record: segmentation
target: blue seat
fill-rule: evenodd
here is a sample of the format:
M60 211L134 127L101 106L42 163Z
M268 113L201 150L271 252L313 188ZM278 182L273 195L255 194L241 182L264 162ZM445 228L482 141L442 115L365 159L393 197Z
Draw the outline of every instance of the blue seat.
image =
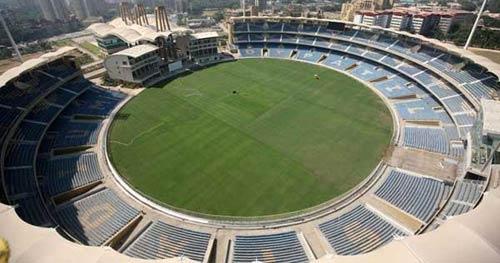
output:
M261 44L249 44L245 46L247 47L241 47L239 48L240 54L243 57L259 57L262 55L262 51L263 45Z
M46 125L42 124L35 123L23 121L20 124L17 128L13 137L12 140L23 142L28 141L35 142L35 143L41 140L47 127Z
M75 98L78 96L74 93L66 90L62 88L58 88L48 96L45 99L47 102L61 106L65 106L66 105Z
M332 53L331 52L327 59L325 59L322 63L327 66L340 70L343 70L351 66L356 63L357 63L361 62L359 60L353 57L348 56L344 56Z
M361 62L357 67L352 70L351 69L352 76L353 75L361 79L366 81L375 80L384 77L389 77L391 73L383 68L371 63L367 62Z
M248 24L245 22L236 22L234 25L234 31L237 32L247 32L248 30Z
M440 212L437 217L443 221L450 217L451 217L466 213L473 209L481 197L484 190L484 181L478 180L464 179L460 179L455 182L455 186L452 194L448 201L444 207ZM432 228L437 228L440 224L437 220Z
M95 145L97 142L98 135L101 128L101 122L76 122L66 118L58 118L50 127L42 143L40 151L43 152L47 152L53 149L75 147L88 146Z
M36 153L36 147L37 147L36 143L30 142L17 142L9 144L4 162L4 166L8 168L11 167L18 167L33 166Z
M55 212L60 226L64 229L80 242L85 245L98 246L102 245L112 237L122 230L128 224L135 218L139 216L140 211L134 208L118 197L112 190L105 189L79 200L66 204Z
M48 159L40 159L37 163L38 176L43 177L43 191L50 196L54 196L84 186L97 182L103 179L103 176L100 170L97 154L93 153L88 153L64 158Z
M268 45L268 55L269 57L278 58L289 58L291 53L294 48L293 46L285 45Z
M237 235L234 241L233 258L233 262L252 262L257 260L260 262L289 262L293 263L298 262L307 262L309 261L299 240L295 231L266 235L257 235L251 236Z
M204 261L211 235L207 233L196 231L174 226L160 221L155 221L147 227L143 233L131 243L124 252L124 254L133 257L145 259L159 259L177 257L183 256L195 261L202 262Z
M449 140L446 135L445 131L441 128L412 127L404 127L404 145L406 146L438 153L447 154L449 153Z
M390 242L396 236L405 236L406 234L369 210L361 205L359 205L350 211L340 216L320 224L319 229L328 241L337 254L342 255L355 255L369 252Z
M427 93L423 90L413 82L409 80L402 76L396 75L384 81L377 82L373 83L374 87L383 93L386 97L391 98L396 98L409 96L414 95L422 95Z
M62 115L66 116L77 115L94 116L105 117L109 115L118 104L122 101L124 97L121 93L115 92L106 91L101 89L95 88L89 88L81 95L75 100L63 111Z
M431 218L439 207L439 204L445 196L444 195L446 187L444 183L433 179L423 177L413 176L401 171L391 170L388 176L380 187L376 191L374 194L406 212L425 222L429 222Z
M314 50L306 49L299 49L297 54L297 58L298 60L302 60L310 62L315 63L320 59L323 54L326 54L323 52Z

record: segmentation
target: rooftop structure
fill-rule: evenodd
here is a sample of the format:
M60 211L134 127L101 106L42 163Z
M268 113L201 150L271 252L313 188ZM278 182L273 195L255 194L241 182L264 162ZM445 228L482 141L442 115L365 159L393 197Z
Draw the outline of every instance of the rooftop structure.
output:
M195 33L190 35L196 39L214 38L220 37L218 36L220 35L216 32L201 32L199 33Z
M486 135L500 138L500 101L488 100L481 100L481 105L483 112L483 135Z
M353 21L356 12L364 10L367 11L373 11L381 9L385 6L392 5L393 1L381 0L352 0L351 2L342 4L341 17L342 20L349 21Z
M191 61L195 63L205 63L218 60L219 56L218 48L219 34L216 32L202 32L176 37L176 45L180 53L185 57Z
M108 74L112 79L119 80L131 83L143 84L152 78L160 74L160 58L158 53L159 47L149 44L142 44L121 51L108 56L105 60L104 64L107 70Z
M161 6L155 7L155 15L147 15L143 6L137 5L134 9L130 9L128 3L121 3L120 8L121 17L113 20L108 23L94 23L88 29L92 31L102 52L107 55L114 57L106 59L105 65L111 78L123 81L143 84L146 80L163 72L170 72L182 68L182 61L200 63L209 62L218 58L218 40L219 36L217 32L208 32L194 33L190 30L179 27L172 31L165 8ZM141 64L150 64L151 67L141 67L149 73L141 73L135 76L133 71L129 72L128 67L138 63L136 59L130 60L130 58L138 58L142 59L149 54L158 57L158 60L151 58Z
M363 10L356 12L354 19L354 23L361 23L367 25L378 26L386 28L390 28L395 30L408 31L423 35L427 35L439 28L444 33L448 32L452 24L458 23L473 13L467 12L445 11L423 11L407 8L395 8L395 9L380 11L367 11Z
M47 53L43 55L38 58L29 60L17 67L10 69L3 73L0 77L0 86L6 85L6 83L20 75L22 73L28 71L41 65L43 65L60 58L75 50L75 47L62 47L56 51Z
M80 245L62 238L54 229L35 227L21 220L13 208L0 203L0 219L2 223L0 227L0 235L8 240L10 249L10 258L11 262L16 262L24 260L34 262L81 262L94 263L105 262L160 263L175 263L179 262L188 263L194 263L195 261L189 259L180 257L160 260L146 260L134 258L124 255L108 247L92 247ZM54 249L58 250L55 253Z
M152 25L146 26L142 26L135 24L126 24L121 18L117 18L108 23L96 23L89 26L88 29L94 33L96 37L105 38L110 36L114 36L119 38L128 44L133 45L140 41L147 41L154 42L157 38L162 37L169 37L172 32L168 31L163 31L159 32L156 30L156 26Z
M153 45L148 44L144 44L142 45L138 45L131 48L126 49L119 52L115 53L115 55L121 55L128 56L134 58L136 58L151 52L158 50L159 48Z

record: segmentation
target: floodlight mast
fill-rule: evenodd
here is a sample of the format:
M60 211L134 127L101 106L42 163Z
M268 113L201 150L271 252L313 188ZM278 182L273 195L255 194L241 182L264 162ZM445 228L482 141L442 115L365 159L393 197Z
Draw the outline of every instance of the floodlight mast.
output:
M246 0L241 0L241 4L243 11L243 17L246 17Z
M476 29L481 17L487 2L487 0L484 0L480 9L477 15L477 17L473 26L470 34L468 38L464 47L464 50L467 50L471 42Z
M19 50L16 43L15 42L7 25L2 15L2 10L0 10L0 22L4 28L5 31L11 43L12 47L13 47L17 57L20 62L23 62L23 60Z

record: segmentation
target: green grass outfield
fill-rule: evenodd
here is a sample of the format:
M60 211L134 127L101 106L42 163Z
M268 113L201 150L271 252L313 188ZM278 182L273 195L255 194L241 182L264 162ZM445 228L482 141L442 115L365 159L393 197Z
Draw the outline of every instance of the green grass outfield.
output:
M138 189L156 199L173 206L207 214L239 216L258 216L285 213L314 206L344 193L368 176L380 160L392 137L392 121L390 113L383 102L368 88L344 75L322 67L296 62L267 59L248 59L217 65L176 79L162 87L148 89L128 103L121 111L121 116L114 121L109 140L109 150L114 164L122 176ZM313 74L319 74L320 80L315 79Z

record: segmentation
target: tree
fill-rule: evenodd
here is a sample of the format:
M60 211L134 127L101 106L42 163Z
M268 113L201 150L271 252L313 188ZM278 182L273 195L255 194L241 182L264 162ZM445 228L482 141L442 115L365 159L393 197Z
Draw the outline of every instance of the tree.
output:
M467 39L471 29L471 25L467 24L459 24L450 29L449 40L451 40L457 45L464 45Z
M489 0L487 4L487 10L488 10L493 13L500 13L500 1L496 0Z
M0 59L2 59L11 58L12 56L12 51L8 48L4 46L2 47L0 47Z
M185 23L184 15L180 14L177 14L177 24L178 26L182 26L186 24Z
M52 49L52 47L51 43L48 42L44 40L40 40L39 42L38 40L38 43L41 49L45 51L48 50Z
M199 9L201 10L209 8L227 8L235 6L239 6L240 2L239 0L190 0L190 6L191 4L193 10L195 9Z
M482 16L482 20L483 20L485 26L488 27L500 28L500 19L497 19L486 16Z
M213 19L217 22L219 22L223 20L224 18L224 12L219 10L220 11L215 12L213 16Z
M438 5L443 6L447 6L448 1L446 0L439 0L437 1Z
M468 0L459 0L458 2L461 4L462 8L463 9L467 11L475 11L477 7L472 1Z
M439 40L445 40L446 36L444 32L439 28L437 28L432 32L431 37Z
M500 42L497 40L500 39L500 32L496 30L492 30L487 28L482 28L477 30L474 36L472 41L472 45L475 46L483 48L498 49L500 48Z

